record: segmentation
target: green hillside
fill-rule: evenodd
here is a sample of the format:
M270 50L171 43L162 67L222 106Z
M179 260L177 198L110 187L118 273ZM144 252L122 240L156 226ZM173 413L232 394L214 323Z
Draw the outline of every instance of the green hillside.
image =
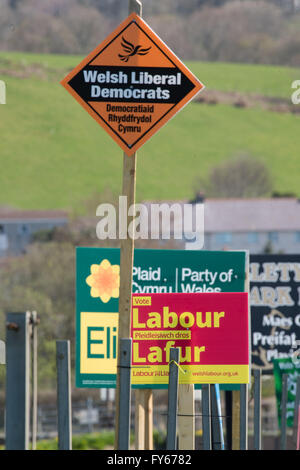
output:
M0 105L0 124L1 140L0 205L9 205L24 208L75 208L94 193L109 189L116 193L120 192L122 169L122 151L106 133L59 84L59 80L65 76L68 70L80 62L81 57L9 53L0 53L0 78L7 84L7 105ZM272 174L275 190L282 192L294 192L300 196L299 179L300 114L279 113L258 108L238 108L224 104L212 105L193 103L188 106L155 135L138 153L137 199L178 199L192 197L197 176L206 175L212 167L239 152L247 151L268 165ZM232 91L290 99L292 81L300 78L300 69L215 63L189 63L188 65L209 90Z

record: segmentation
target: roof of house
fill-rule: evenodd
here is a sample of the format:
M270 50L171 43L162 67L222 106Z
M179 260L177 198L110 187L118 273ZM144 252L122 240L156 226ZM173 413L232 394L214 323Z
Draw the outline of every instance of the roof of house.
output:
M236 232L253 231L279 231L286 230L291 231L300 230L300 203L298 199L290 198L275 198L271 199L211 199L204 202L205 232L230 231Z
M16 210L9 208L0 208L0 223L11 222L21 222L26 221L27 223L30 221L38 222L36 221L57 220L67 220L68 216L67 212L63 211L55 210L44 211L40 210Z
M206 233L213 232L242 232L257 231L261 232L278 231L300 231L300 201L295 198L271 198L267 199L204 199L204 228ZM159 204L165 203L171 205L176 203L181 205L190 203L187 201L147 201L144 203L148 208L149 213L149 205L154 203Z

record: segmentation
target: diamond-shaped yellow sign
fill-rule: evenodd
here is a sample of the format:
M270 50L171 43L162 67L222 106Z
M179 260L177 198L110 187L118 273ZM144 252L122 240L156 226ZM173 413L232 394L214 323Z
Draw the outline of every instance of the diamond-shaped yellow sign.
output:
M127 155L131 155L205 87L176 56L140 17L133 13L102 43L93 51L71 72L63 79L62 84L89 113L111 136L121 147Z

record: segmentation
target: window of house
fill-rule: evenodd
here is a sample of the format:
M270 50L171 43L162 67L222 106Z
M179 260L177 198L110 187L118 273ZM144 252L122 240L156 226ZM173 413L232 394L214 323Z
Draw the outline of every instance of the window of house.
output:
M5 252L8 248L8 238L3 225L0 225L0 252Z
M229 232L222 232L215 234L215 239L216 243L221 244L227 244L231 243L232 239L232 234Z
M18 232L22 235L27 235L29 232L29 226L26 224L20 224L18 228Z
M279 236L278 232L274 232L276 231L272 232L269 232L268 235L268 240L271 242L278 242Z
M257 243L258 241L258 233L256 232L249 232L247 235L247 239L248 243L253 244Z

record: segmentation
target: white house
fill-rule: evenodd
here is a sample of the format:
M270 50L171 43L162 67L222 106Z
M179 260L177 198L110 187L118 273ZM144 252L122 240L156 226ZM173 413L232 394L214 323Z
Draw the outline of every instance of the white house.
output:
M204 208L204 244L203 249L211 250L230 249L247 249L252 253L260 253L270 250L277 253L300 253L300 201L295 198L270 198L268 199L207 199L203 200ZM170 208L175 204L183 206L189 201L155 201L156 204L168 204ZM178 215L170 211L175 226L179 227ZM152 202L145 203L149 213ZM162 232L162 224L153 231ZM182 243L184 247L187 240L183 239ZM150 219L147 224L150 225Z

